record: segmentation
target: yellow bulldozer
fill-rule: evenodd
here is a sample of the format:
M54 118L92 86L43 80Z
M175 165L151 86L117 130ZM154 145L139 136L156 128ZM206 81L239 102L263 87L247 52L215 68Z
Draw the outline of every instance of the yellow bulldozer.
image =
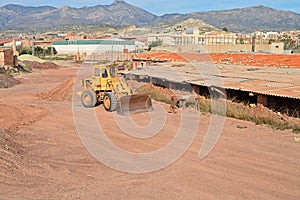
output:
M82 89L81 94L81 102L84 107L89 108L95 107L98 102L103 104L105 110L110 112L117 111L118 114L125 115L133 113L142 112L148 112L153 110L152 102L150 94L134 94L134 93L127 83L124 82L119 79L117 71L117 66L95 65L93 67L93 74L91 77L87 78L81 80Z

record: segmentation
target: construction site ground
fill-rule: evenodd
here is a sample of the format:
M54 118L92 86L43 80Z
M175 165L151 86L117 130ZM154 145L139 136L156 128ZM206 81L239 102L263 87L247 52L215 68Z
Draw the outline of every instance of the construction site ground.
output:
M242 65L251 66L266 67L270 66L274 67L291 68L300 68L300 54L292 54L288 55L280 54L260 54L238 53L213 53L209 54L205 53L201 54L195 53L187 53L183 52L181 53L177 53L161 51L153 51L145 53L136 55L135 57L141 59L149 59L159 61L170 60L168 61L185 62L195 61L202 62L208 62L218 64L227 64Z
M32 73L20 75L15 78L22 83L10 88L0 89L0 199L129 199L298 199L300 195L300 144L290 130L281 131L248 122L227 118L220 138L213 150L205 159L200 160L198 155L210 122L211 116L207 114L201 114L197 135L190 147L183 156L170 166L155 172L140 174L134 174L117 171L106 166L94 158L84 147L75 128L70 97L72 93L72 83L80 66L73 63L61 62L59 69L36 70ZM146 152L158 149L167 144L172 139L180 121L180 114L167 114L168 122L160 134L152 138L146 139L138 139L126 136L116 125L112 113L106 112L101 105L95 108L98 119L103 125L108 137L117 145L133 152ZM150 120L147 114L142 113L131 116L142 126L147 124ZM167 109L168 105L162 105Z

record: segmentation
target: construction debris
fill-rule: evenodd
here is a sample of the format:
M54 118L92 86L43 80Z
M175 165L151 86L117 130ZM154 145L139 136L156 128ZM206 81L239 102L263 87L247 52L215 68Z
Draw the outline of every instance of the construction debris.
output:
M21 83L21 82L8 75L4 74L0 74L0 88L10 88L16 85Z

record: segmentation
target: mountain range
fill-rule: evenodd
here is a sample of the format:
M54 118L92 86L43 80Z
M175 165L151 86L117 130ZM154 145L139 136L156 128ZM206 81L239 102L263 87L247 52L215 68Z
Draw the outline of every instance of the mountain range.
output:
M57 8L49 6L45 6L33 7L11 4L0 7L0 30L6 30L10 29L17 30L22 29L28 30L32 29L49 28L65 25L87 25L102 24L109 25L114 27L131 25L151 27L166 24L177 23L191 18L201 20L210 25L220 28L226 27L229 31L238 32L251 32L255 30L267 31L300 30L300 14L294 12L282 10L278 10L262 6L256 6L244 8L218 11L200 12L196 12L185 14L166 14L162 16L158 16L142 9L127 3L122 0L115 0L111 5L101 5L78 8L74 8L66 6L61 8Z
M251 32L255 30L266 31L275 31L300 30L300 14L292 12L293 11L278 10L263 6L262 5L250 7L245 8L220 11L200 12L196 12L184 15L173 15L172 18L179 18L180 20L188 18L200 19L207 23L219 28L223 28L225 27L231 30L238 32Z

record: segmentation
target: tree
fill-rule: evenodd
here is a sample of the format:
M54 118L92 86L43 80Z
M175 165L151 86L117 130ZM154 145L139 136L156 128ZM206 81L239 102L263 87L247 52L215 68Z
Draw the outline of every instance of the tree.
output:
M48 47L45 51L45 55L52 55L51 48L52 47ZM57 54L57 50L53 47L52 46L53 50L53 54L56 55Z
M244 39L242 38L240 38L240 44L245 44Z
M28 47L20 47L16 50L19 52L19 55L27 54L31 54L32 52L30 48Z
M164 43L163 42L162 40L155 40L157 41L152 41L149 45L148 51L149 49L149 51L154 47L160 46Z
M273 39L269 39L269 44L271 44L276 41Z
M45 49L39 46L36 46L35 49L35 55L39 57L42 57L52 55L51 48L52 47L47 47L49 48ZM57 54L57 50L53 47L52 46L53 50L53 54L55 55Z
M228 28L226 27L225 26L222 30L226 32L228 32Z
M41 48L43 47L37 46L36 46L34 50L35 55L39 57L42 56L44 56L45 52L45 49Z
M45 49L39 46L36 46L34 52L36 56L43 57L48 55L52 55L51 48L52 47L47 47L49 48ZM18 47L17 50L19 53L19 55L28 54L32 54L32 51L30 47L22 46L24 47ZM53 54L56 55L58 53L56 49L53 47L52 46L53 50Z

